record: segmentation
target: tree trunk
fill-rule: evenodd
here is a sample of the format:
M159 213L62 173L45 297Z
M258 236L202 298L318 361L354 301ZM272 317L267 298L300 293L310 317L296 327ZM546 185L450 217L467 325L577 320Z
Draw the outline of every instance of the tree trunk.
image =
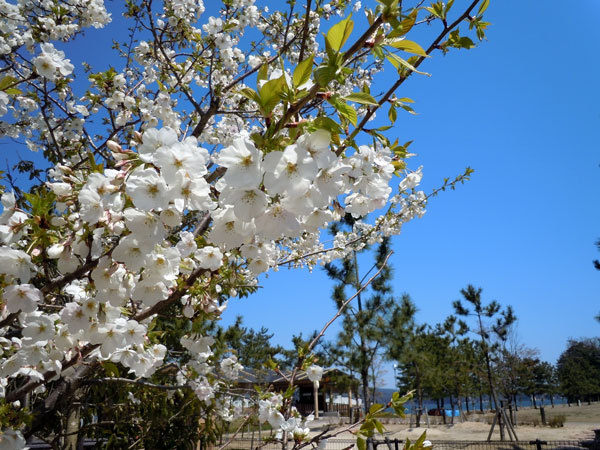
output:
M495 391L494 386L491 368L491 363L490 359L489 350L485 337L484 329L480 313L478 311L478 316L480 328L480 334L482 341L483 351L485 358L487 374L490 391L490 395L493 400L493 406L497 414L499 410L498 407L498 403ZM501 421L501 416L499 416L500 434L500 438L503 442L505 440L503 423Z
M368 368L365 369L367 370L361 370L362 393L363 397L363 409L366 415L368 413L370 406L369 396L368 375Z
M460 423L464 422L465 418L463 412L462 402L460 398L460 396L457 396L458 407L459 413Z
M80 425L80 410L78 405L76 406L71 406L66 421L66 433L64 444L64 450L78 450L79 433Z
M353 415L352 396L352 388L349 388L348 393L348 397L349 417L349 423L354 423L353 420Z
M421 385L421 379L419 371L417 369L416 374L417 392L418 406L418 410L416 414L416 428L420 427L420 423L423 406L423 401Z
M446 424L447 422L447 420L445 412L445 400L443 396L441 399L442 417L443 424Z

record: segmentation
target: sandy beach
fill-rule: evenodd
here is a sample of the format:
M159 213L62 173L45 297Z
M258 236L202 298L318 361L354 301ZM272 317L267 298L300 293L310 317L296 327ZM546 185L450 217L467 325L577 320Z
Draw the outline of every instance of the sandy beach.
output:
M517 424L515 431L519 441L528 441L537 439L553 441L568 440L589 440L594 438L594 429L600 429L600 404L574 406L560 405L553 408L545 407L547 421L556 416L564 416L564 426L555 428L541 425L539 409L529 408L522 408L517 414ZM431 425L427 428L425 418L422 416L420 428L414 426L415 421L409 418L403 423L384 423L386 432L378 438L416 439L425 431L428 439L449 441L454 440L464 441L468 440L483 441L487 439L491 427L492 415L488 413L483 415L479 414L470 415L467 421L460 422L457 418L455 424L435 424L440 418L430 418ZM322 431L329 421L330 427L340 430L332 417L331 419L323 419L319 431L315 430L314 434ZM338 439L352 439L354 435L350 432L345 432L338 435ZM501 436L497 425L492 436L492 440L499 440Z

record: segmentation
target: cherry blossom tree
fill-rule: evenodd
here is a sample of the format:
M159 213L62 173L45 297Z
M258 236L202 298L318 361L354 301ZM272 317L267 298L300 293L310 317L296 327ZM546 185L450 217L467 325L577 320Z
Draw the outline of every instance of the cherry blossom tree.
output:
M84 387L94 383L145 383L150 389L158 374L172 384L154 387L194 392L200 417L268 421L274 429L274 438L298 448L308 444L309 421L293 409L290 393L266 392L243 412L231 398L240 367L234 356L216 353L209 326L224 314L228 299L253 293L260 274L282 267L312 267L344 257L387 236L399 234L403 224L424 214L428 195L418 189L423 170L407 168L408 146L389 138L390 126L372 127L376 113L385 110L392 126L401 111L412 112L410 99L396 97L396 92L437 50L468 49L484 38L488 0L460 2L345 1L291 0L276 7L255 4L254 0L226 0L209 12L201 0L129 0L123 10L108 11L102 0L1 0L0 5L0 132L13 147L18 141L43 155L50 169L24 165L39 182L24 189L7 179L3 188L0 240L0 444L17 448L39 431ZM70 42L85 39L85 29L107 27L115 14L123 14L130 24L126 37L106 51L111 66L96 68L69 55ZM320 232L348 213L358 219L350 231L339 231L331 240ZM311 366L314 341L300 352L290 385L301 368L316 376L321 372ZM377 407L358 425L359 445L373 433ZM384 69L397 74L387 86L374 82ZM407 37L414 28L429 42L424 47ZM61 436L60 422L45 438ZM463 181L471 174L469 169L447 185ZM391 403L399 410L403 399L396 395ZM168 331L179 325L177 342ZM121 377L110 372L118 366Z

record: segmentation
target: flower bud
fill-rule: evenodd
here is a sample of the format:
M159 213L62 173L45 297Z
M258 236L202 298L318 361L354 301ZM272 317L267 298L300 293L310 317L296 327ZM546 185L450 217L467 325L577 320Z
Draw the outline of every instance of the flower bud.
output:
M106 143L107 147L113 152L118 152L118 153L122 152L122 149L120 145L116 142L112 140L108 140Z

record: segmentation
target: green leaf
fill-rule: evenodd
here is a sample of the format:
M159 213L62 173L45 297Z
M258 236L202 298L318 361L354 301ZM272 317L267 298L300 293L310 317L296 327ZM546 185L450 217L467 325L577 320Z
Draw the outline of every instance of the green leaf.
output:
M413 41L403 39L403 40L392 41L390 42L386 42L386 46L387 45L397 49L421 56L430 57L421 46L417 43Z
M366 450L366 441L364 438L360 437L358 437L357 440L357 446L359 450Z
M460 36L460 30L456 29L449 34L449 39L440 45L440 46L444 52L447 52L447 48L452 47L460 49L464 48L465 49L470 49L475 47L474 42L468 37L464 36Z
M311 75L314 56L312 53L308 58L298 64L298 65L294 71L293 76L293 83L295 87L301 86L309 80Z
M267 81L261 88L259 93L262 104L263 113L266 115L269 115L276 105L279 103L281 95L286 85L284 76L280 76L282 77L276 79Z
M257 92L250 88L246 87L239 90L238 93L246 98L247 98L261 105L261 99Z
M377 58L382 59L385 57L382 46L380 45L375 45L372 50L373 53Z
M397 113L396 109L394 105L391 105L389 110L388 113L389 120L394 124L397 118Z
M339 124L331 118L322 116L316 118L313 122L314 126L318 129L324 129L334 134L339 134L342 130Z
M418 115L417 114L411 106L401 104L400 107L411 114L416 115Z
M12 88L5 89L4 92L9 95L18 95L22 93L22 91L16 88L12 87Z
M410 71L418 73L423 75L432 76L426 72L422 72L418 70L412 65L407 61L394 54L390 53L386 57L399 72L401 71L402 67L410 70Z
M376 404L371 405L370 409L369 410L369 414L373 414L380 411L383 407L383 406L384 405L375 403Z
M380 434L383 434L385 431L385 429L381 422L378 420L373 420L375 427Z
M445 20L445 10L443 2L439 1L439 2L434 3L429 7L425 7L426 10L436 17L440 19Z
M326 39L330 47L338 53L342 47L349 37L353 29L354 23L351 19L351 16L348 17L335 25L327 32Z
M260 68L257 75L257 87L259 86L261 81L263 81L267 80L268 76L268 64L264 63Z
M355 126L357 125L357 113L355 109L350 105L344 102L339 99L334 100L329 102L334 106L341 118L345 118L347 120Z
M375 427L374 422L372 418L367 418L363 424L361 425L360 430L363 434L367 436L371 436L373 435L373 431Z
M407 34L411 30L415 23L417 18L418 13L418 9L413 9L409 15L405 19L401 21L399 26L395 28L388 34L387 38L393 38L403 36Z
M323 65L318 67L315 71L315 79L318 85L324 87L331 81L336 77L337 72L338 68L334 66L327 65Z
M378 102L370 94L363 92L357 92L341 98L347 101L352 101L361 104L379 106Z
M102 363L103 368L104 367L106 374L110 377L119 377L119 370L117 366L113 363L109 361L106 361Z
M2 90L4 91L7 87L15 84L18 80L15 78L11 76L5 76L0 82L0 90Z
M413 447L416 448L421 448L424 441L425 441L426 437L426 432L423 432L422 434L414 444Z
M480 6L478 12L478 16L482 15L487 9L489 6L489 0L484 0Z

